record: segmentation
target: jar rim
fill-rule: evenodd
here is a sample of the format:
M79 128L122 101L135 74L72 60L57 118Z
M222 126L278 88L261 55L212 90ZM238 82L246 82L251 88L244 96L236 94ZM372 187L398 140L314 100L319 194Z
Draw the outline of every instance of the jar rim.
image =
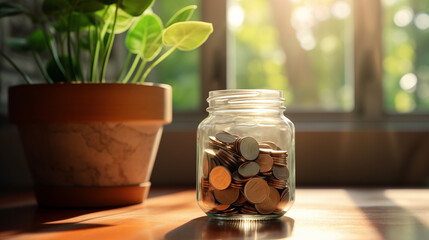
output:
M280 98L284 100L283 96L283 92L282 90L262 89L224 89L222 90L217 90L209 91L209 96L207 99L208 102L211 98L222 97L275 97Z
M283 111L285 108L284 104L285 100L283 96L283 91L279 90L261 89L228 89L224 90L218 90L210 91L207 100L209 104L208 111L224 109L223 110L232 109L236 110L241 109L275 109Z

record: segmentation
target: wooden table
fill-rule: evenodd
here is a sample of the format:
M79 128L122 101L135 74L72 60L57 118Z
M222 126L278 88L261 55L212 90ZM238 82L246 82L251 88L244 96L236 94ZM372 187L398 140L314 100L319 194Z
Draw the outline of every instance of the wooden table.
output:
M143 204L135 205L112 209L50 209L37 207L31 192L14 192L0 195L0 239L77 239L81 240L112 239L258 239L281 239L290 237L296 239L429 239L429 189L298 189L296 193L297 198L293 207L286 216L274 221L248 222L210 220L197 206L194 189L152 189L148 200Z

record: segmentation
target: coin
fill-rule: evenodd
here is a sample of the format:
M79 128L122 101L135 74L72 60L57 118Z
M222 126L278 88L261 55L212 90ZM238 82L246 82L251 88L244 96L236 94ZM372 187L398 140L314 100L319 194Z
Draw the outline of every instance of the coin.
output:
M224 143L229 144L233 144L237 139L236 137L226 132L221 132L216 134L216 139Z
M233 181L234 182L239 183L243 183L249 180L248 178L244 178L237 172L239 171L235 171L235 173L234 171L232 175Z
M228 167L231 168L235 168L239 163L237 159L230 153L229 152L222 149L219 149L217 153L217 156L219 160L220 160L224 163L223 165Z
M242 156L247 160L254 160L258 157L259 153L259 145L257 141L254 138L250 137L245 137L241 139L239 139L239 151Z
M260 203L255 204L255 207L259 213L264 214L271 214L277 207L280 200L280 196L278 191L275 188L271 187L270 187L270 191L269 195L265 200Z
M243 206L240 210L241 213L246 214L258 214L257 210L256 209L253 205L247 204Z
M215 148L213 149L226 148L227 146L225 144L220 141L216 139L217 138L213 136L209 136L209 141L210 147Z
M239 195L239 190L235 188L227 188L229 189L221 190L214 190L214 195L217 201L222 204L228 204L228 205L233 203L238 199Z
M221 166L216 166L218 167L213 168L210 173L209 176L209 181L210 183L215 189L222 190L226 189L231 183L231 175L229 171L225 167Z
M278 166L274 165L272 169L274 177L280 180L287 180L289 177L289 171L287 167L283 166Z
M251 161L252 162L246 162L240 165L240 166L238 169L238 173L242 176L246 178L255 176L259 173L260 169L259 164L255 162Z
M271 156L267 154L259 154L258 158L254 161L259 164L260 168L260 172L267 172L271 170L273 166L273 160Z
M202 195L200 204L206 211L215 214L223 214L224 216L236 214L280 214L289 202L289 191L288 186L289 170L287 166L288 151L280 149L274 142L267 141L259 142L254 138L249 136L241 137L231 134L225 131L221 131L213 136L209 136L205 146L203 157L200 167L202 168L202 175L199 186Z
M221 204L215 207L215 209L219 211L223 211L227 209L230 205L228 204Z
M287 181L283 180L280 180L273 178L272 177L268 183L268 185L278 189L280 190L285 189L287 185Z
M247 203L247 200L242 191L240 191L238 199L231 205L236 206L242 206L246 201Z
M210 156L205 152L204 154L203 161L203 165L202 170L203 168L203 176L206 177L208 176L210 172L212 167L211 162Z
M210 210L216 207L216 205L214 197L212 193L213 192L204 192L202 195L201 203L203 208Z
M290 196L289 189L285 189L282 193L280 197L280 201L278 205L278 209L284 210L283 209L288 205L290 198Z
M271 146L269 147L273 150L277 150L278 147L277 146L274 142L268 141L263 141L262 144L267 144L265 145Z
M244 194L245 196L250 202L255 203L259 203L265 200L265 198L269 196L270 189L268 185L265 181L260 178L255 177L249 180L246 184L244 188Z

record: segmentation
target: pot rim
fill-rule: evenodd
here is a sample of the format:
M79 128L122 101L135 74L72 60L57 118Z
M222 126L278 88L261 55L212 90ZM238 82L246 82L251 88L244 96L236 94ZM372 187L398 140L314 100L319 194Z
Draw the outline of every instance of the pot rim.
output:
M45 84L23 85L14 86L9 88L9 118L10 122L18 124L48 123L71 122L114 122L135 121L162 125L172 122L172 90L170 85L153 83L126 84L114 83L57 83L55 84Z

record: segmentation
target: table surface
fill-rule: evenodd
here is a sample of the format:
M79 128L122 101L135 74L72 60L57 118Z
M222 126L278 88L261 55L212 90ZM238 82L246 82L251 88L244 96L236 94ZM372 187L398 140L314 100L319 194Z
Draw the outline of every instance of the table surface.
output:
M297 189L295 203L291 210L282 218L272 221L217 221L209 219L197 206L195 198L195 189L155 189L151 190L149 198L142 204L110 209L62 209L38 208L31 191L15 191L0 194L0 239L77 239L81 240L90 239L236 239L282 239L286 238L299 239L429 239L429 189Z

